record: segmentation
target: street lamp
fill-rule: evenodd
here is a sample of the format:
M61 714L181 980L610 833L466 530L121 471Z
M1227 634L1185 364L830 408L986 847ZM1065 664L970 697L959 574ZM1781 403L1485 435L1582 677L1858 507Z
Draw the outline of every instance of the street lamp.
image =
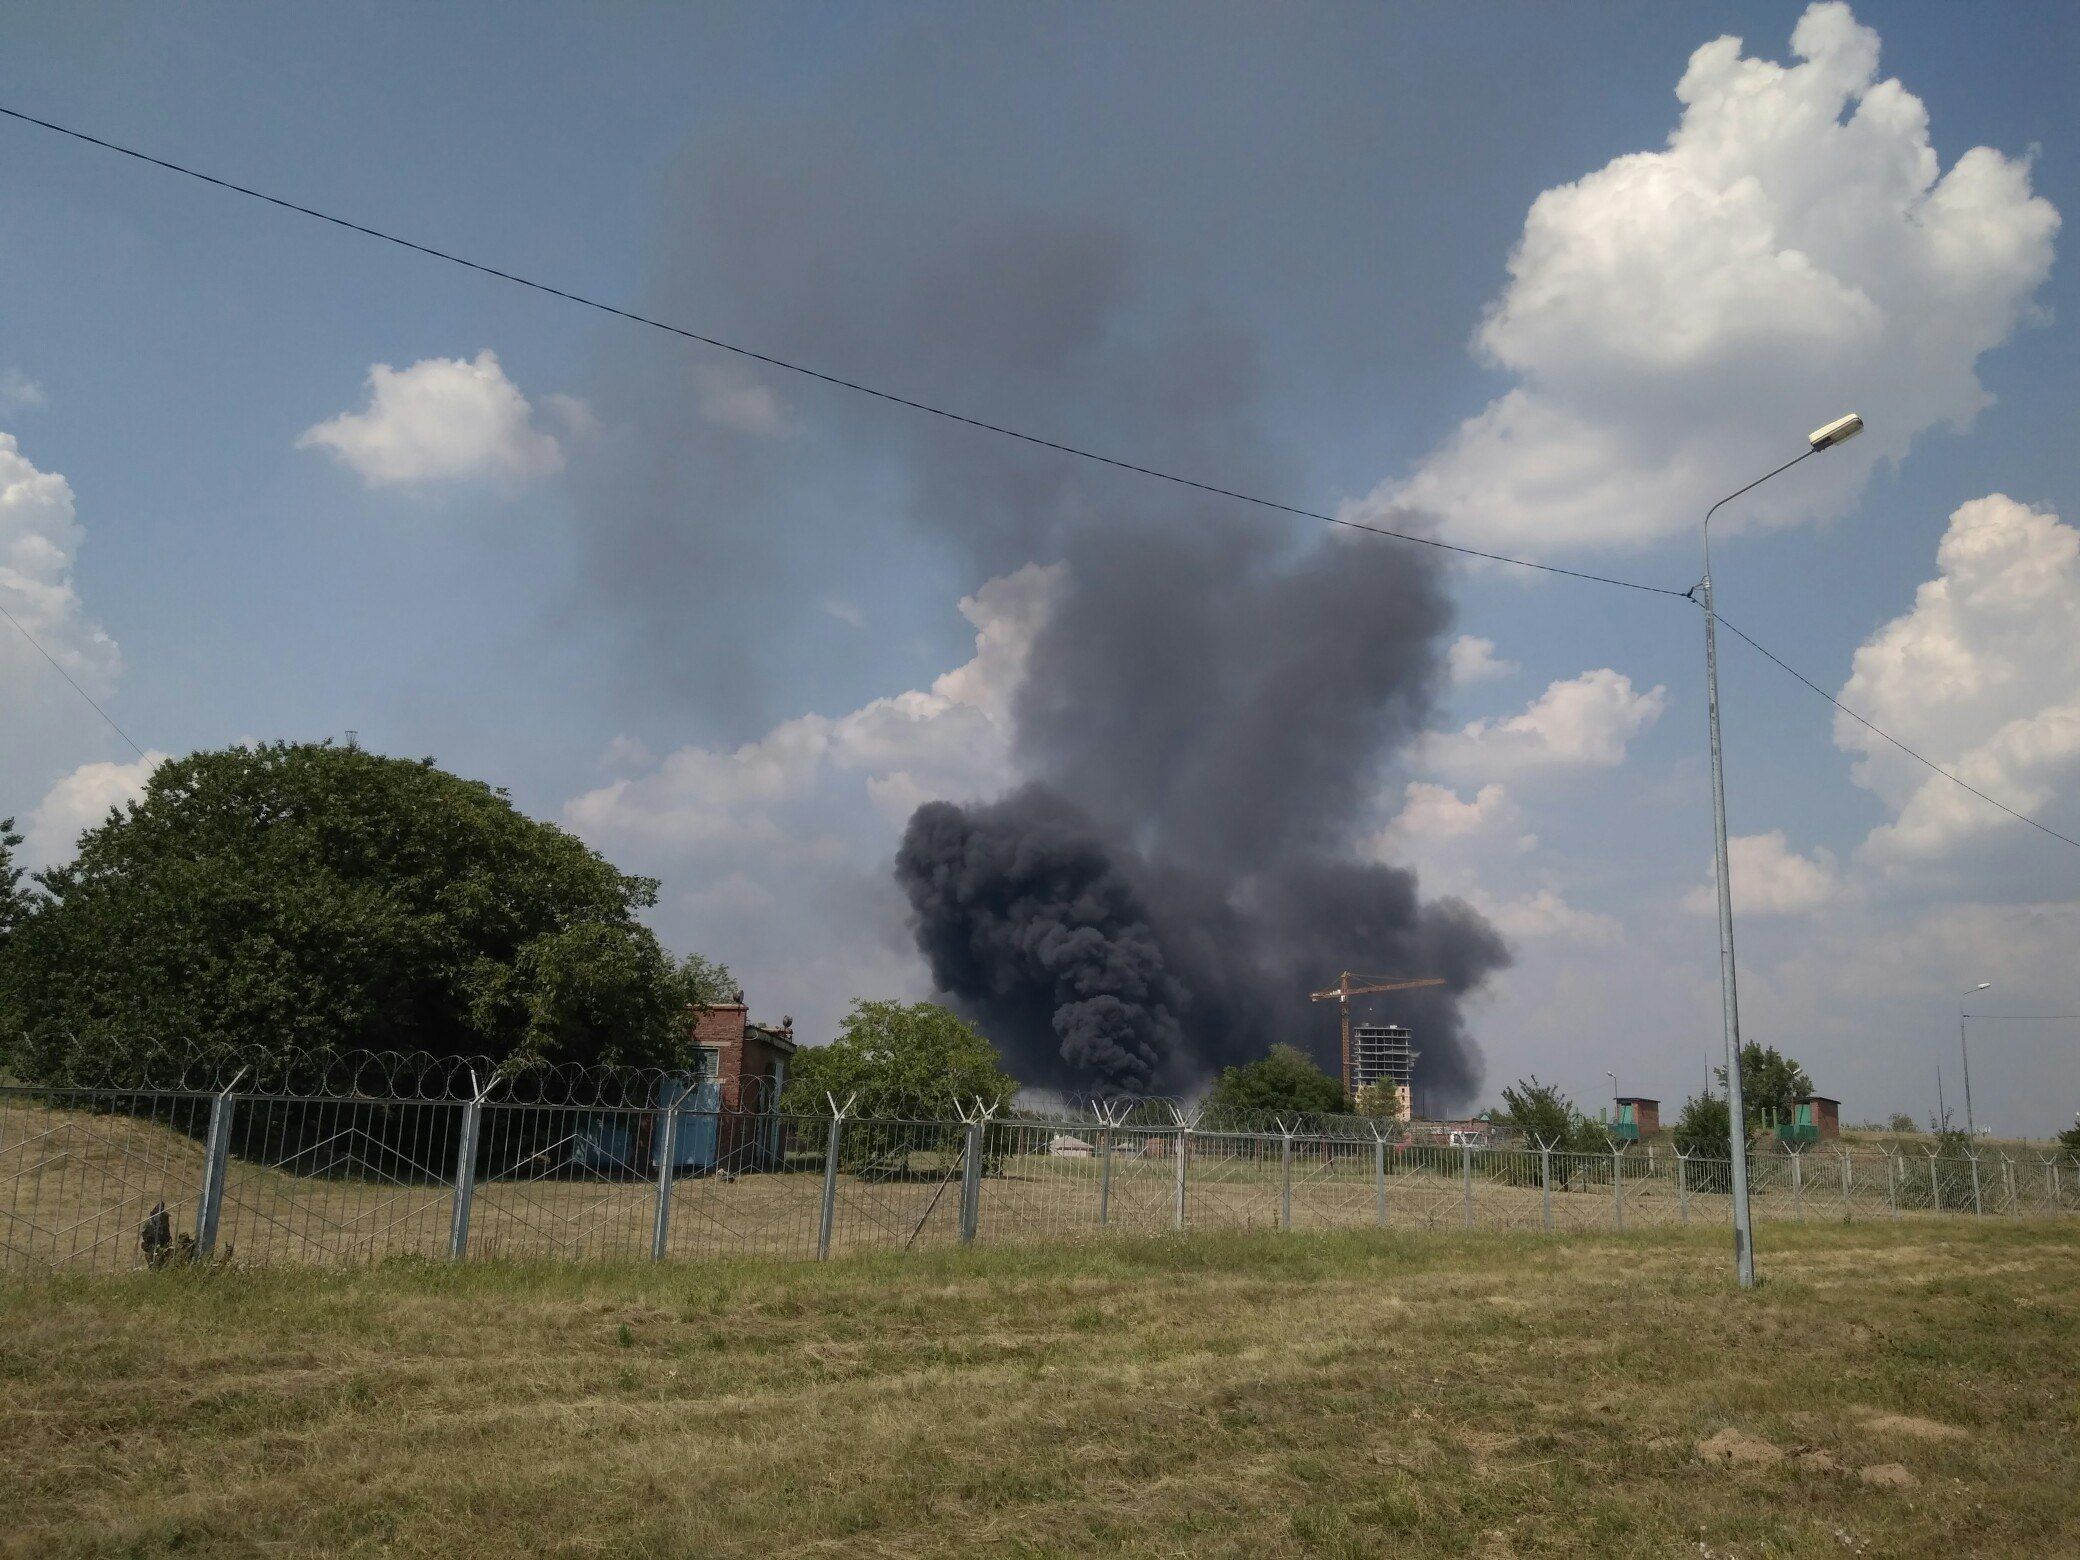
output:
M1967 1137L1975 1141L1975 1127L1971 1099L1968 1047L1966 1036L1966 1014L1963 999L1977 993L1991 988L1992 982L1981 982L1963 993L1960 1002L1960 1045L1963 1063L1964 1084L1967 1113Z
M1716 651L1716 618L1710 569L1709 526L1717 509L1805 459L1854 437L1864 427L1861 417L1853 413L1817 428L1808 437L1808 450L1710 506L1703 523L1704 570L1697 595L1704 612L1712 791L1713 795L1723 1014L1737 1280L1742 1289L1754 1286L1754 1261L1748 1187L1744 1099L1740 1070L1736 972L1728 859Z

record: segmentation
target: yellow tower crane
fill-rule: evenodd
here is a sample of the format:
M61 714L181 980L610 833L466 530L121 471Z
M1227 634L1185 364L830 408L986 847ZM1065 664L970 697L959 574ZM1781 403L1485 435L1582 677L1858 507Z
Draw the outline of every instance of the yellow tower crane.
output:
M1442 977L1396 977L1370 976L1346 971L1341 973L1336 987L1310 994L1313 1001L1336 1000L1339 1004L1341 1035L1341 1084L1347 1097L1352 1091L1352 1036L1348 1001L1355 996L1430 987L1446 983Z

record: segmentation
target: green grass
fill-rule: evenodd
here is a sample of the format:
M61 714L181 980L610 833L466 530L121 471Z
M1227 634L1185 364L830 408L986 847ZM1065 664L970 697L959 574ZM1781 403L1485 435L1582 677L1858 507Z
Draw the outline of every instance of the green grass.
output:
M390 1267L60 1278L0 1285L0 1552L28 1554L1144 1555L1927 1555L2069 1553L2080 1510L2080 1227L1991 1221L1765 1228L1760 1291L1733 1292L1724 1233L1700 1230L1570 1239L1394 1234L1209 1236L784 1264ZM1842 1468L1707 1465L1696 1443L1730 1427L1790 1453L1824 1449ZM1871 1488L1858 1469L1901 1463L1912 1487Z

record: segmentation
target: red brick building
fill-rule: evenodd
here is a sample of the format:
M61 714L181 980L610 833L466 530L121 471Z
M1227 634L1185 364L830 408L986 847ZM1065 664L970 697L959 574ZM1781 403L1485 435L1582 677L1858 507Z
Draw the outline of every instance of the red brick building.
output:
M784 1018L779 1027L752 1023L741 991L734 1002L704 1005L693 1009L693 1039L700 1052L703 1074L719 1083L719 1108L724 1111L769 1111L775 1109L786 1082L788 1066L796 1050L791 1018Z

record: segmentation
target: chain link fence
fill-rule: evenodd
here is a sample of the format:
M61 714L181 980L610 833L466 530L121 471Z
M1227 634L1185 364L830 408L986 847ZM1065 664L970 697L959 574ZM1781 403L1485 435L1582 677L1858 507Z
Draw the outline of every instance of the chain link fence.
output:
M1105 1110L1081 1116L904 1120L788 1113L761 1098L722 1099L697 1077L648 1073L604 1089L585 1081L501 1089L463 1068L434 1090L370 1092L368 1071L326 1080L236 1076L222 1089L0 1085L0 1271L120 1270L186 1263L362 1265L396 1258L570 1260L768 1255L807 1258L985 1242L1040 1242L1192 1230L1459 1229L1556 1233L1731 1222L1727 1161L1630 1143L1600 1154L1414 1141L1384 1122L1359 1130L1210 1128L1190 1113ZM1813 1146L1800 1153L1756 1151L1749 1164L1757 1220L1828 1221L2045 1216L2080 1213L2080 1165L2065 1157L1961 1156Z

